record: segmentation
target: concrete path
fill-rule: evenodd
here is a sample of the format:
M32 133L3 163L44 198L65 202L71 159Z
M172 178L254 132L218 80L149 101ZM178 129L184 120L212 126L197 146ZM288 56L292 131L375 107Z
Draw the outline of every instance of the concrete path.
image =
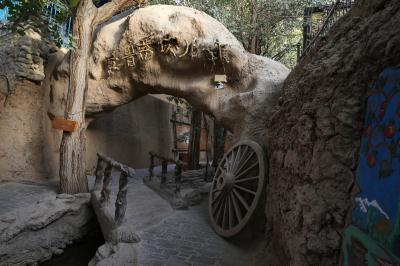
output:
M153 266L159 266L163 265L174 266L186 265L201 266L221 265L222 266L244 266L253 265L253 257L254 245L249 245L248 241L240 244L231 242L220 237L214 232L209 224L208 215L208 205L206 201L199 206L192 207L188 210L174 211L174 213L153 227L139 232L141 239L139 251L139 265Z
M218 236L212 229L209 223L208 212L208 203L206 198L200 206L192 207L188 210L173 210L167 202L162 199L159 195L145 185L142 180L144 176L148 174L147 169L137 170L136 177L130 180L128 194L128 205L126 217L127 221L141 238L137 254L138 256L137 261L139 265L148 266L159 266L163 265L178 266L182 265L205 266L217 265L226 266L242 266L253 265L252 258L257 242L250 246L248 241L244 242L240 245L224 239ZM159 174L161 168L157 167L154 174ZM172 171L174 167L170 166L168 170ZM119 178L114 178L115 182Z

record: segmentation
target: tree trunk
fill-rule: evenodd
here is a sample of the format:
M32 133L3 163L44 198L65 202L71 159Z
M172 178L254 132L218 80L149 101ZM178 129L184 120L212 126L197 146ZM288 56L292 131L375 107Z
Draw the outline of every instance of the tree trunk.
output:
M96 26L108 20L121 10L134 6L138 7L145 6L148 2L145 0L114 0L98 8L93 4L93 0L80 0L73 16L73 35L76 42L76 49L70 53L70 76L65 117L66 119L78 121L79 127L77 131L72 133L64 132L60 149L60 193L74 194L88 191L88 186L85 171L85 99L87 88L88 64L88 60L92 44L93 34Z
M85 99L87 88L88 64L88 60L91 49L94 30L98 26L111 18L122 9L126 9L133 6L140 7L147 5L147 0L114 0L98 8L93 4L93 0L80 0L73 16L73 36L76 43L76 49L70 53L70 76L65 117L66 119L78 121L79 127L77 131L72 133L64 132L60 149L60 192L72 194L84 192L88 192L88 186L85 171Z
M60 153L60 189L61 193L73 194L87 192L88 188L87 180L85 172L85 96L87 89L87 76L88 60L91 44L94 25L93 24L96 9L91 0L81 0L74 15L73 28L73 32L77 47L70 55L70 73L65 118L69 120L74 120L78 122L79 126L77 131L72 133L64 132L61 144Z
M258 56L261 52L260 45L260 40L258 34L258 27L257 23L258 19L258 9L257 0L251 0L251 17L252 35L250 41L250 52L254 54L258 54Z
M209 170L209 151L208 147L209 133L209 123L208 123L206 115L203 112L203 117L204 125L206 132L206 141L205 145L206 153L206 173L204 179L207 183L208 180Z
M194 170L194 169L198 169L199 165L200 149L201 127L202 117L202 112L194 108L193 107L191 122L191 126L192 126L190 134L189 149L189 169Z

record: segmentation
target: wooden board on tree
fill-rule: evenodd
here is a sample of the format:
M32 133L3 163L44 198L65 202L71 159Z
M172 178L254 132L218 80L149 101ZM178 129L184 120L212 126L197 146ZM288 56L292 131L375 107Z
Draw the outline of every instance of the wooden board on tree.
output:
M65 119L64 117L55 117L52 121L52 128L65 131L68 132L73 132L77 131L78 127L78 123L77 121Z

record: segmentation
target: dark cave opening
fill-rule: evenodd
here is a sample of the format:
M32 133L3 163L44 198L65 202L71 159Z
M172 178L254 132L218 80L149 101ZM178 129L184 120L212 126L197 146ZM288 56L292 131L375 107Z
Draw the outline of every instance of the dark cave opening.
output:
M90 261L95 255L98 248L105 243L100 227L96 219L94 219L89 226L90 230L87 235L71 244L72 245L67 246L62 254L53 256L51 259L40 264L40 266L72 266L70 265L79 266L87 266Z

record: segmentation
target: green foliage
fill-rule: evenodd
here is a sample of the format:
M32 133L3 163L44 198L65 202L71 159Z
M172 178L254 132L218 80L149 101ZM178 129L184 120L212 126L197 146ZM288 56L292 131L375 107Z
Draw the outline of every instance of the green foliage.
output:
M185 117L189 118L192 112L192 107L185 99L174 96L169 96L168 95L167 100L172 103L173 101L177 107L177 111L178 113L182 113ZM181 107L182 105L183 107L183 108Z
M287 50L279 60L288 67L293 67L296 63L296 45L302 38L302 29L304 8L316 5L316 1L310 0L180 0L151 0L151 4L162 4L183 5L204 11L224 24L236 37L242 43L247 51L272 58L281 52ZM332 1L328 0L320 0L317 4L325 4Z
M78 5L79 1L80 0L70 0L70 6L74 8L75 7Z
M80 0L34 0L36 1L28 0L21 0L17 1L11 0L0 0L0 9L8 7L9 11L9 23L7 25L11 31L24 35L26 30L26 22L29 21L29 24L42 32L44 36L48 36L52 40L58 45L60 46L65 39L60 34L60 29L64 23L66 23L68 19L73 13L73 9ZM51 14L47 6L51 4L56 5L59 12L56 14Z

